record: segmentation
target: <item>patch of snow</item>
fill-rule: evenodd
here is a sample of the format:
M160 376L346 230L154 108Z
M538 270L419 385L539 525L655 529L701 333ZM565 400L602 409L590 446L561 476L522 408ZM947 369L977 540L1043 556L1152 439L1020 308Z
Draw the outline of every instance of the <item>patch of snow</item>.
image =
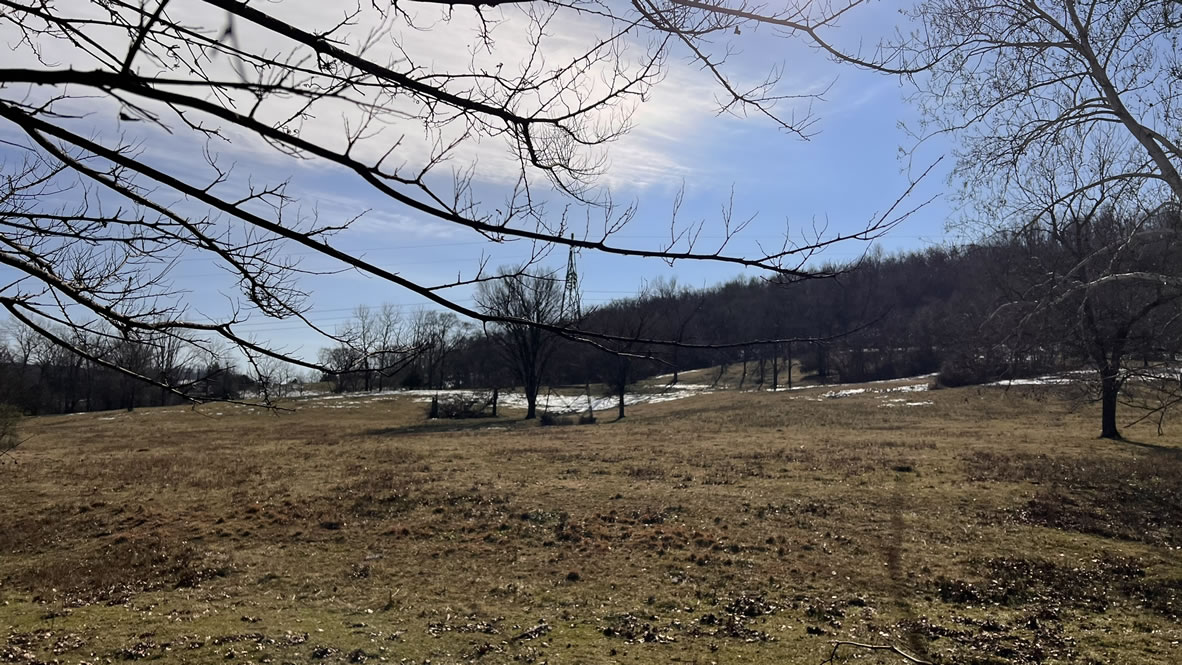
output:
M889 393L904 392L920 392L929 390L929 384L924 383L925 384L917 384L893 387L885 389L885 392Z
M573 414L586 412L589 398L585 395L538 394L536 405L540 410L556 414ZM699 387L693 384L685 384L694 387L657 393L626 393L624 400L625 406L659 403L677 400L697 394L708 392L704 387ZM489 391L445 390L421 390L417 391L405 391L401 394L415 396L414 402L428 403L436 396L460 395L470 397L478 394L483 396L489 395ZM527 401L524 394L515 392L501 392L498 398L498 407L527 409ZM603 411L617 408L619 397L613 396L592 397L590 401L591 408L595 411Z
M696 372L708 369L717 371L717 367L706 367L700 368L681 370L676 374L680 376L693 372ZM668 373L666 374L658 375L650 378L657 380L671 380L675 375L674 373Z
M985 385L996 386L1034 386L1057 385L1069 384L1075 381L1073 378L1061 376L1045 376L1025 379L1014 379L995 382Z
M925 406L934 404L934 401L909 401L904 398L883 398L882 401L879 405L880 408L904 407Z
M920 403L906 403L906 398L887 398L888 394L922 392L928 390L928 384L924 383L882 388L847 388L839 390L831 390L820 395L820 399L836 399L849 397L862 394L874 394L883 402L880 406L918 405Z
M818 387L843 388L853 386L871 386L892 383L897 383L909 381L917 381L923 379L930 379L935 377L937 373L930 373L928 374L890 379L877 380L858 383L833 384L804 386L802 387Z
M902 377L894 379L888 379L866 382L869 384L879 384L922 379L928 379L936 377L937 373L931 373L909 377Z
M855 388L851 389L847 389L825 392L820 397L829 399L850 397L851 396L865 393L870 389L862 388Z
M1072 383L1081 379L1087 380L1098 375L1094 370L1074 370L1030 378L1012 379L998 381L985 385L996 386L1027 386L1060 385ZM1128 374L1127 369L1121 373Z

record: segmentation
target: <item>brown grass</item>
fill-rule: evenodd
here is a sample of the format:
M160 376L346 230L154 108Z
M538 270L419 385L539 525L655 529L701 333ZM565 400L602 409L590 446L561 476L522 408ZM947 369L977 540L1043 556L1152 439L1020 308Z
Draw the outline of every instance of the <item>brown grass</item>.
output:
M631 409L624 422L553 429L502 419L426 423L423 406L406 399L302 401L294 413L275 414L223 405L33 419L26 428L33 437L0 472L0 625L0 662L96 662L156 658L179 662L535 662L692 662L821 663L832 639L893 643L940 663L1177 663L1182 607L1182 448L1177 437L1150 438L1152 428L1127 432L1142 445L1095 440L1095 417L1040 394L977 388L903 394L932 405L887 408L884 393L818 401L816 389L777 394L721 393ZM889 662L890 655L859 654L862 662Z

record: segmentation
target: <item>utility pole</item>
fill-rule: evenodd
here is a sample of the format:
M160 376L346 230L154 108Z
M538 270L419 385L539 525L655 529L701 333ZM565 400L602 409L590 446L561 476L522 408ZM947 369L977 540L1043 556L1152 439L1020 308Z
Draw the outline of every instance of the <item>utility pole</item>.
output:
M563 324L569 325L581 319L581 298L578 283L577 261L578 249L572 244L569 249L567 267L564 283L564 290L560 304L561 320ZM594 422L594 407L590 389L589 378L585 384L587 403L587 422ZM572 232L571 238L572 242L575 237Z
M560 305L561 318L564 323L571 323L581 318L581 298L578 286L577 261L578 249L572 244L569 249L564 289ZM574 240L573 232L570 240Z

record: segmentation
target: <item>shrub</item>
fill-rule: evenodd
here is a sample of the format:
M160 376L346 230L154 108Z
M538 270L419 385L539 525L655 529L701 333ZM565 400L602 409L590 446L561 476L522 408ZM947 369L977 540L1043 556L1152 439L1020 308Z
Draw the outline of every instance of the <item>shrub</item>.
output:
M952 388L970 385L978 385L998 381L1006 375L1006 367L1001 363L965 357L948 359L942 363L934 383L940 387Z
M0 454L6 453L20 444L19 428L23 415L21 409L9 404L0 404Z
M539 424L542 426L566 426L573 425L574 421L572 418L558 415L547 411L548 412L543 412L539 418Z
M454 393L434 397L429 410L429 417L436 418L458 419L490 417L491 395L487 393Z

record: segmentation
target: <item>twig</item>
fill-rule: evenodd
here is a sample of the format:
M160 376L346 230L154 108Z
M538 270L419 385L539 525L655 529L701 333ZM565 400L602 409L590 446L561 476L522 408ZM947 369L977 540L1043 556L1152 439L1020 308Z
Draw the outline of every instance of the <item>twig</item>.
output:
M924 660L911 655L905 652L893 645L882 645L868 644L849 641L832 641L833 649L830 655L826 660L822 661L821 665L834 662L841 646L847 646L876 651L889 651L917 665L934 665L929 661Z
M0 450L0 458L6 457L12 457L15 463L15 457L10 453L34 437L30 436L6 448Z

